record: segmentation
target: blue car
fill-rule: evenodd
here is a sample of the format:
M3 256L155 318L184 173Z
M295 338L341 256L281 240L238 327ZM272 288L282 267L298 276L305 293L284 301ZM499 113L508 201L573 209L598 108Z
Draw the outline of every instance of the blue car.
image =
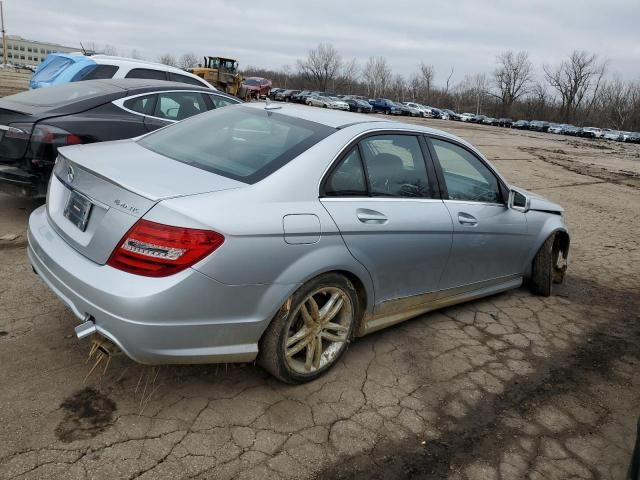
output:
M140 60L99 54L90 56L77 53L54 53L47 56L32 76L29 87L34 89L83 80L132 78L174 81L209 88L213 87L202 78L178 68L162 64Z
M86 55L56 53L48 55L38 67L37 71L33 74L29 84L30 89L35 89L74 81L74 77L84 71L89 74L89 69L93 69L97 66L96 62Z
M401 109L393 102L391 100L378 98L369 100L369 102L372 107L374 112L377 112L386 114L401 115L402 113Z

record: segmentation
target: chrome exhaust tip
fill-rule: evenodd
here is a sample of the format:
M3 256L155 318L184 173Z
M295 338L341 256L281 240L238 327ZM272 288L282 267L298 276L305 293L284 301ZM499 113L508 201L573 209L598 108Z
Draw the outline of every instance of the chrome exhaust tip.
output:
M85 321L74 328L74 330L78 339L82 339L93 334L97 332L97 329L92 317L88 313L85 316Z

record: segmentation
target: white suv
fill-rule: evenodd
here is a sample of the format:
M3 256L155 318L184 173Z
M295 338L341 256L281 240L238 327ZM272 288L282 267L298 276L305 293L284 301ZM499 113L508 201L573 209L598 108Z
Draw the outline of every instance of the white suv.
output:
M65 54L61 53L49 54L31 77L30 84L31 89L84 80L99 79L139 78L146 79L166 80L215 89L214 87L202 78L178 68L158 63L128 58L98 54L89 56L78 53Z

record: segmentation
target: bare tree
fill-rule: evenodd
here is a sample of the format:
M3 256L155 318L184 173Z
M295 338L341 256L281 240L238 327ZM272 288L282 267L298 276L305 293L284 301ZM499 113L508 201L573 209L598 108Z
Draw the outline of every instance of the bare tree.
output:
M392 71L384 57L378 57L376 58L372 56L368 60L363 70L363 75L368 94L370 97L378 97L384 95L388 88L392 78Z
M391 86L393 93L394 100L401 102L405 101L407 86L406 82L404 78L401 74L396 74L394 78Z
M348 94L355 83L356 83L360 72L360 67L355 57L351 61L345 62L342 64L338 75L334 82L334 86L333 90L340 89L347 91Z
M137 49L132 49L131 53L130 54L130 58L137 59L141 59L143 58Z
M163 54L158 58L158 62L166 65L173 66L178 66L176 59L172 54L166 53L164 54Z
M497 57L498 66L494 72L494 80L497 91L496 97L500 99L502 106L502 115L509 115L513 103L521 97L526 91L532 77L532 64L529 59L527 53L523 51L516 53L512 51L507 51Z
M560 96L561 103L560 112L563 120L569 122L591 93L595 97L606 69L606 61L599 64L597 54L590 54L585 51L574 51L567 60L563 61L557 68L552 68L544 65L545 78L549 85L557 91Z
M113 45L109 44L105 44L103 48L101 49L102 53L106 55L117 56L118 52L117 48Z
M434 74L434 69L433 65L426 64L422 61L419 66L419 70L425 91L424 96L426 101L428 102L431 95L432 85Z
M640 84L630 83L625 83L620 77L616 76L612 81L603 84L598 97L598 105L604 117L604 121L611 125L616 129L623 129L632 127L630 120L634 114L638 112L638 108L640 105Z
M447 78L445 86L444 95L446 96L449 92L451 81L452 78L454 73L454 68L452 67L449 75Z
M182 55L179 62L179 67L185 70L188 70L197 66L199 62L199 58L194 52L190 52Z
M327 90L335 80L341 69L342 61L338 51L330 44L325 44L321 43L316 48L309 51L306 60L298 60L298 68L302 76L312 84L316 88L323 91Z

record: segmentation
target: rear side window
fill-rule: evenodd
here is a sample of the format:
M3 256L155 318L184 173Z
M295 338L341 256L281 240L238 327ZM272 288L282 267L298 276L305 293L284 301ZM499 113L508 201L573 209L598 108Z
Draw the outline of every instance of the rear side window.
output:
M124 107L135 112L145 115L153 116L156 100L156 95L145 95L147 96L138 97L130 99L124 102Z
M150 69L136 68L131 70L126 74L125 78L153 79L156 80L165 80L167 79L165 71Z
M119 67L111 65L99 65L89 65L80 70L71 80L73 82L82 80L103 79L108 79L112 78L117 71Z
M167 72L169 80L187 84L203 87L205 86L203 83L196 79L188 76L171 72Z
M266 110L237 105L232 107L216 109L203 114L195 116L153 133L138 141L140 145L153 151L189 165L247 183L254 183L266 177L335 131L333 128L313 122L291 117Z
M95 68L84 77L84 80L97 79L109 79L113 77L117 71L118 71L119 67L114 65L96 65Z
M364 171L357 147L354 147L351 151L341 162L338 166L332 173L325 185L325 195L330 196L367 196L367 189Z

